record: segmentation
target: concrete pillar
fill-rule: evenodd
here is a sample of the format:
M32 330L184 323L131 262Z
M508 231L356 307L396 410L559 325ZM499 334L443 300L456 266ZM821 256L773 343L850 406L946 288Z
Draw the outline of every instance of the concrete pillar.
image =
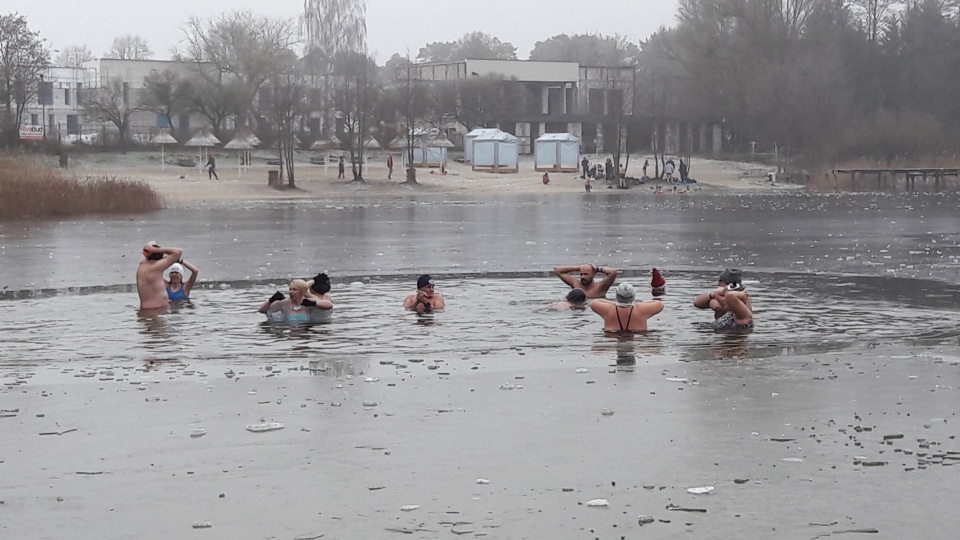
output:
M545 115L549 114L549 88L545 85L541 87L541 112Z
M526 122L517 122L516 125L515 134L519 140L519 146L518 151L523 154L527 154L531 153L533 144L530 135L530 123Z
M604 129L603 124L597 124L597 128L596 132L597 134L596 138L597 142L596 148L597 153L602 153L606 151L605 147L604 136Z
M572 122L567 124L567 132L581 139L582 143L582 124L578 122Z
M719 155L722 151L722 125L718 123L713 125L713 142L711 150L713 155Z
M707 143L707 124L702 122L701 122L699 126L699 139L698 152L702 153L706 153Z

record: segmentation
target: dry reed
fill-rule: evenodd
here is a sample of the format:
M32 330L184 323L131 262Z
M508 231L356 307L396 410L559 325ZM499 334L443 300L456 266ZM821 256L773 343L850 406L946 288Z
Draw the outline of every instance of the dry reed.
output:
M20 155L0 155L0 219L59 217L93 214L113 214L149 212L163 208L163 200L147 183L112 176L88 177L65 176L57 170L41 166L28 156Z

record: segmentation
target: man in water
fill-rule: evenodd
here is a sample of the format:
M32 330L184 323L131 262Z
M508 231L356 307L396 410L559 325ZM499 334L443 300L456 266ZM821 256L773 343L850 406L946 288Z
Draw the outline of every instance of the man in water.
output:
M586 294L583 289L575 288L568 293L563 301L552 304L551 309L556 310L581 309L585 308L587 304L587 299Z
M163 273L182 258L182 248L161 248L154 240L145 244L142 251L144 258L139 264L136 273L136 280L137 288L140 299L140 310L146 310L163 309L169 306L169 302Z
M617 276L617 270L610 267L604 267L591 264L586 264L579 266L559 266L554 268L554 272L561 280L572 288L581 288L585 291L587 298L593 299L605 297L609 289L615 281ZM598 282L593 281L598 274L603 274L604 278ZM579 272L579 277L572 276L573 272Z
M742 283L742 273L739 269L726 268L718 278L718 287L713 291L699 295L694 299L693 306L699 309L710 309L714 311L715 320L712 324L713 329L742 331L752 329L754 325L752 317L752 303L746 290Z
M648 319L663 311L663 303L658 299L642 302L635 302L635 289L630 283L621 283L616 290L616 303L608 300L600 300L590 303L590 308L604 319L604 332L639 332L646 331Z
M435 292L435 283L429 275L424 274L419 277L417 284L417 293L408 296L405 300L403 305L405 309L413 310L420 314L432 312L438 310L444 309L445 305L445 301L441 294Z

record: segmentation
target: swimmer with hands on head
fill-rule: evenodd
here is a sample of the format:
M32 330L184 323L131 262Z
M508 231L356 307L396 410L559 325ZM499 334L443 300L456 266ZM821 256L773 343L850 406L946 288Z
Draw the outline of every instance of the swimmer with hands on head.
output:
M616 290L616 303L608 300L598 300L590 303L590 308L604 319L604 331L609 333L630 332L638 332L647 331L647 320L663 311L664 303L657 299L643 302L635 302L635 289L630 283L621 283Z
M582 288L586 294L587 299L604 298L608 291L615 281L617 276L617 270L613 268L594 265L592 264L585 264L580 266L558 266L554 268L554 272L561 280L572 288ZM604 274L603 280L595 281L597 274ZM578 278L573 276L573 272L579 272Z
M169 300L188 300L191 291L196 282L199 271L197 267L182 259L179 263L172 264L169 269L169 280L164 282L167 294ZM191 275L186 283L183 282L184 267L190 270Z
M163 248L153 240L145 244L142 250L144 258L139 264L136 273L136 281L141 310L158 310L167 308L169 304L168 295L166 289L166 283L162 276L164 272L182 258L182 248Z

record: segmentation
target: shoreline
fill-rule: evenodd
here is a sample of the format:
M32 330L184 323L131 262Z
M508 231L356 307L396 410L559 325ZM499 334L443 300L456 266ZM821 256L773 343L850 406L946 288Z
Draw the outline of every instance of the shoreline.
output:
M535 171L532 156L521 156L520 172L510 174L473 172L470 165L449 161L447 175L440 175L438 169L417 168L417 185L405 184L403 165L397 160L392 179L387 180L386 154L381 152L369 156L363 182L338 181L336 165L326 167L298 161L295 166L296 190L278 189L266 185L267 173L277 167L265 164L264 154L256 153L251 166L240 172L236 158L220 156L217 170L220 180L209 179L206 171L196 167L182 167L168 163L162 171L158 152L132 152L127 154L75 154L67 173L79 176L113 176L147 183L159 193L169 207L201 202L280 201L339 199L362 196L452 195L456 196L523 195L550 193L576 193L598 196L606 192L652 195L653 186L662 185L665 193L657 196L694 196L698 193L724 191L777 192L802 190L804 186L768 182L765 165L694 158L690 174L698 182L678 187L690 186L693 193L681 195L672 191L672 185L656 181L641 186L631 185L628 190L608 189L606 180L593 181L593 193L587 194L578 173L550 173L550 185L542 184L542 172ZM631 163L642 163L642 157L631 157ZM167 161L183 156L167 154ZM628 171L631 175L640 170L638 166ZM345 174L352 176L349 166Z

